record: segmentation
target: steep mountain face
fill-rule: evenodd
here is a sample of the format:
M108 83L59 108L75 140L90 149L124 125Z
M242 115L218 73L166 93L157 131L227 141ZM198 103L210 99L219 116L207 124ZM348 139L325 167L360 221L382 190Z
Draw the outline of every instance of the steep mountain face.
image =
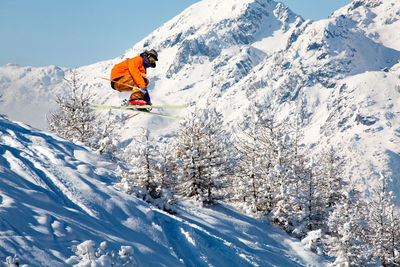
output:
M398 171L399 158L398 153L399 135L397 134L399 127L399 70L400 48L397 41L399 34L393 31L393 24L398 25L400 3L393 1L356 1L332 15L329 19L303 25L295 29L289 39L287 48L274 54L256 67L255 74L245 78L243 84L252 82L258 90L259 100L264 95L269 96L282 120L294 123L291 119L301 117L307 139L313 151L331 146L335 147L347 158L346 169L348 176L357 181L363 189L367 190L368 185L373 187L376 180L382 177L393 177L393 190L397 191L400 178ZM393 35L393 43L386 38Z
M400 182L398 169L399 117L399 83L400 35L397 30L400 25L400 2L395 0L357 0L333 13L330 18L315 22L303 20L280 3L271 0L204 0L193 5L158 29L118 58L79 68L78 72L83 88L92 92L99 103L118 104L129 95L111 90L108 83L95 77L108 76L114 64L128 57L136 56L144 49L153 48L159 51L158 67L147 72L152 81L149 86L153 103L160 104L191 103L193 107L206 108L214 106L223 113L227 130L231 130L249 114L248 107L257 102L270 104L279 119L290 125L299 119L311 154L334 145L348 159L346 170L349 176L371 186L380 176L391 176L395 184ZM179 125L175 122L148 116L140 116L114 130L120 137L121 144L129 145L136 129L146 127L156 136L168 135ZM10 100L5 90L22 93L25 89L15 80L7 78L10 66L1 67L0 85L5 103ZM113 112L117 121L125 117L127 113ZM28 90L35 90L35 82L25 81ZM48 89L66 86L60 81ZM19 110L14 107L6 111L12 114ZM106 113L98 112L100 121ZM50 105L37 101L46 108Z
M5 258L17 254L22 266L73 266L65 262L73 255L73 247L91 239L96 245L95 250L105 240L108 245L108 251L118 251L121 246L132 246L134 260L138 266L260 266L264 265L287 266L324 266L324 260L303 248L300 242L295 240L268 224L245 216L223 205L210 209L203 209L187 203L177 208L177 215L171 215L150 206L146 203L117 189L113 185L120 179L116 175L116 164L80 146L61 138L32 128L23 124L11 122L0 115L0 265L4 264Z

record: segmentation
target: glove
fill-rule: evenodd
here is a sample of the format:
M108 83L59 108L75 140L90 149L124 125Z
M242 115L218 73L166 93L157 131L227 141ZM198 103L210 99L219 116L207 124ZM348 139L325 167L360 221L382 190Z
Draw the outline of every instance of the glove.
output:
M144 88L140 88L141 92L145 94L148 93L147 87L142 87Z

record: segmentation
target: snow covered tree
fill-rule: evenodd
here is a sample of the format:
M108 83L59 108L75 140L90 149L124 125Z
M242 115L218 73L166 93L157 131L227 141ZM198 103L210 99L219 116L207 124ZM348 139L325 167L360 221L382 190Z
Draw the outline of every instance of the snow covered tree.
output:
M310 199L310 188L313 189L307 181L311 182L310 179L310 168L307 168L307 162L303 154L301 143L302 137L302 133L296 123L296 128L286 127L282 123L278 128L273 131L271 137L274 141L273 145L275 153L271 156L275 159L275 167L271 170L274 176L277 177L277 185L279 189L276 198L276 203L270 215L270 220L276 224L280 225L284 230L290 233L297 231L298 236L303 235L304 230L299 231L305 223L300 221L308 217L305 214L307 203L306 199Z
M173 190L176 184L177 180L177 164L173 156L173 150L172 146L168 143L163 143L159 142L154 148L153 153L151 153L152 157L151 165L153 176L152 176L155 187L150 194L153 199L151 203L160 208L170 213L175 213L174 205L176 204L176 199L173 194Z
M161 144L157 146L151 137L147 129L141 129L141 133L134 138L135 146L126 150L120 157L126 164L118 169L119 174L122 178L120 183L116 184L116 187L121 189L129 194L133 194L142 199L168 212L175 213L172 206L175 202L171 189L175 181L174 170L175 166L167 149L163 149Z
M96 122L96 118L95 115L89 107L92 97L91 93L84 88L81 84L76 70L71 71L71 78L67 81L70 89L64 94L57 95L56 102L59 108L55 111L50 113L47 119L48 127L50 131L65 138L75 142L80 142L96 150L100 153L116 154L116 148L115 139L113 136L112 131L114 124L110 117L110 112L107 120L100 123Z
M330 210L330 215L328 219L328 231L326 236L325 234L324 242L329 256L335 257L335 261L331 266L373 266L377 263L372 258L372 253L371 248L367 241L368 234L370 230L368 223L368 208L366 202L362 199L361 192L355 189L354 183L351 182L342 189L343 197L336 203L334 208Z
M118 142L117 141L119 136L114 133L113 130L116 126L115 121L111 117L111 111L109 111L107 119L100 125L97 126L97 130L89 141L87 145L94 149L101 154L108 154L114 157L118 156L117 147Z
M319 159L316 163L316 171L317 175L321 177L318 181L317 187L319 192L325 208L327 212L337 203L343 198L343 188L346 184L343 175L343 170L344 160L336 154L337 153L332 146L328 151L323 151Z
M369 196L364 199L359 191L356 190L353 184L343 186L343 194L331 210L328 222L329 231L327 233L325 240L328 255L336 257L336 259L332 266L398 266L400 263L400 214L392 202L393 198L392 194L388 189L388 177L381 176L378 186L371 188Z
M221 129L222 120L221 114L214 110L196 110L188 116L188 118L182 123L180 132L176 141L176 156L180 163L180 170L178 183L175 190L181 195L199 200L204 204L212 204L221 197L217 194L223 185L222 182L228 171L226 167L229 162L227 159L226 146L227 139Z
M274 111L269 106L255 105L250 109L250 115L240 127L235 136L235 145L240 156L238 162L235 174L234 186L235 192L231 200L244 203L243 209L250 208L250 212L261 216L269 215L277 206L279 201L281 205L276 211L276 222L278 221L277 217L283 216L282 211L287 202L290 188L288 184L293 182L290 177L290 163L289 163L291 147L291 140L283 123L277 123L274 115Z
M154 168L154 177L158 184L160 184L162 188L170 190L174 188L176 184L177 176L177 163L173 155L174 153L174 147L170 143L166 142L165 143L159 142L156 147L156 153L155 157L156 161Z
M67 81L69 85L69 91L62 95L57 95L56 103L58 104L58 110L49 114L51 115L47 118L49 130L63 137L73 141L77 141L88 144L90 139L95 133L95 129L94 125L95 117L93 113L89 110L89 105L91 98L90 92L83 90L80 84L77 73L78 72L72 70L71 79Z
M314 230L321 229L324 234L327 230L327 220L330 212L334 207L343 197L343 187L345 184L342 174L342 169L343 160L337 156L335 151L332 147L329 151L325 151L309 160L308 166L304 166L304 162L299 165L303 165L300 169L299 175L301 186L301 194L299 194L301 206L301 224L303 224L303 233Z
M260 132L263 128L259 119L260 113L255 113L240 126L240 130L236 132L234 143L239 155L239 160L236 167L233 183L231 200L242 206L242 209L246 210L250 213L257 214L269 208L261 204L262 194L268 198L268 193L271 193L272 188L267 188L266 192L262 192L260 186L263 185L269 187L264 182L267 171L268 165L266 162L268 160Z
M149 131L146 129L142 129L141 132L143 132L134 138L135 145L134 148L127 149L123 155L121 155L122 159L128 164L128 172L125 176L127 185L126 188L128 193L131 193L135 187L139 187L147 191L152 197L156 197L157 193L157 189L158 185L154 180L154 162L153 157L155 149L152 141L149 135Z
M388 186L389 178L381 174L378 186L371 188L371 196L367 199L368 211L368 219L369 227L368 242L372 247L374 257L380 260L381 264L384 266L396 266L400 265L400 215L393 203L393 195Z
M153 163L154 165L152 153L154 152L154 147L153 143L150 139L149 132L147 129L143 129L144 134L136 138L135 146L137 151L131 161L132 172L130 173L133 175L136 185L148 191L150 195L155 198L157 189L157 185L154 180Z

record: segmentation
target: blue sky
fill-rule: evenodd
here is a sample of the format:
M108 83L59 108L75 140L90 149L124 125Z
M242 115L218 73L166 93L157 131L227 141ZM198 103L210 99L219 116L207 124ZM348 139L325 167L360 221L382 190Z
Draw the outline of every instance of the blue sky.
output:
M73 68L117 57L160 26L181 12L186 8L200 0L141 0L39 0L0 0L0 66L9 63L16 63L21 65L38 66L57 65L57 66ZM282 0L291 10L307 19L319 20L326 17L335 10L351 2L351 0Z

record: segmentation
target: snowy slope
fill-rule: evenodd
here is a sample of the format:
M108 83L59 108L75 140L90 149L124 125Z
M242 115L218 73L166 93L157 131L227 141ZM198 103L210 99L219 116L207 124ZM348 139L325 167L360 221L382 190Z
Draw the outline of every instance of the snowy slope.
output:
M325 262L310 252L305 251L301 244L268 224L242 215L225 206L217 206L212 209L202 209L187 203L178 208L178 214L174 216L152 208L147 204L116 189L112 185L119 180L114 174L115 164L73 143L22 124L9 121L2 116L0 122L0 261L4 263L5 257L18 254L22 264L33 266L66 266L65 261L73 254L71 247L87 240L93 240L98 244L105 240L112 249L117 250L122 245L132 246L134 250L134 258L138 266L302 266L310 265L321 266Z
M310 155L334 144L347 159L346 171L349 176L359 181L360 187L367 190L381 174L394 179L394 185L400 184L398 157L399 130L398 119L400 41L399 25L400 17L400 2L396 0L357 0L333 13L330 18L314 22L301 19L282 4L269 0L204 0L193 5L149 35L118 58L79 68L79 74L83 87L95 94L99 103L118 104L129 95L113 91L107 82L96 77L108 76L114 64L126 58L135 56L145 49L154 48L159 52L158 68L149 70L151 96L154 104L191 103L193 107L201 108L215 106L224 116L226 129L230 131L240 122L245 120L249 107L255 102L267 102L273 107L278 118L290 125L295 118L300 118L310 150ZM17 98L18 106L28 106L32 103L20 96L32 91L38 97L33 104L44 109L51 109L49 94L38 90L34 79L48 78L53 81L54 75L40 73L35 78L28 75L27 67L3 66L0 70L0 92L3 96L0 112L4 112L11 117L42 128L43 123L20 115L20 109L6 103L13 103L12 99ZM148 128L154 136L168 135L178 127L178 122L147 116L139 116L115 130L121 137L121 144L129 146L134 131L141 126ZM50 93L64 89L66 84L56 79L46 87ZM114 111L117 122L126 116L126 112ZM24 112L44 116L28 107ZM185 115L185 111L163 111L178 115ZM39 73L42 69L31 68L31 72ZM104 117L102 112L97 111L100 120ZM19 76L31 77L25 80ZM18 77L12 73L21 73Z

